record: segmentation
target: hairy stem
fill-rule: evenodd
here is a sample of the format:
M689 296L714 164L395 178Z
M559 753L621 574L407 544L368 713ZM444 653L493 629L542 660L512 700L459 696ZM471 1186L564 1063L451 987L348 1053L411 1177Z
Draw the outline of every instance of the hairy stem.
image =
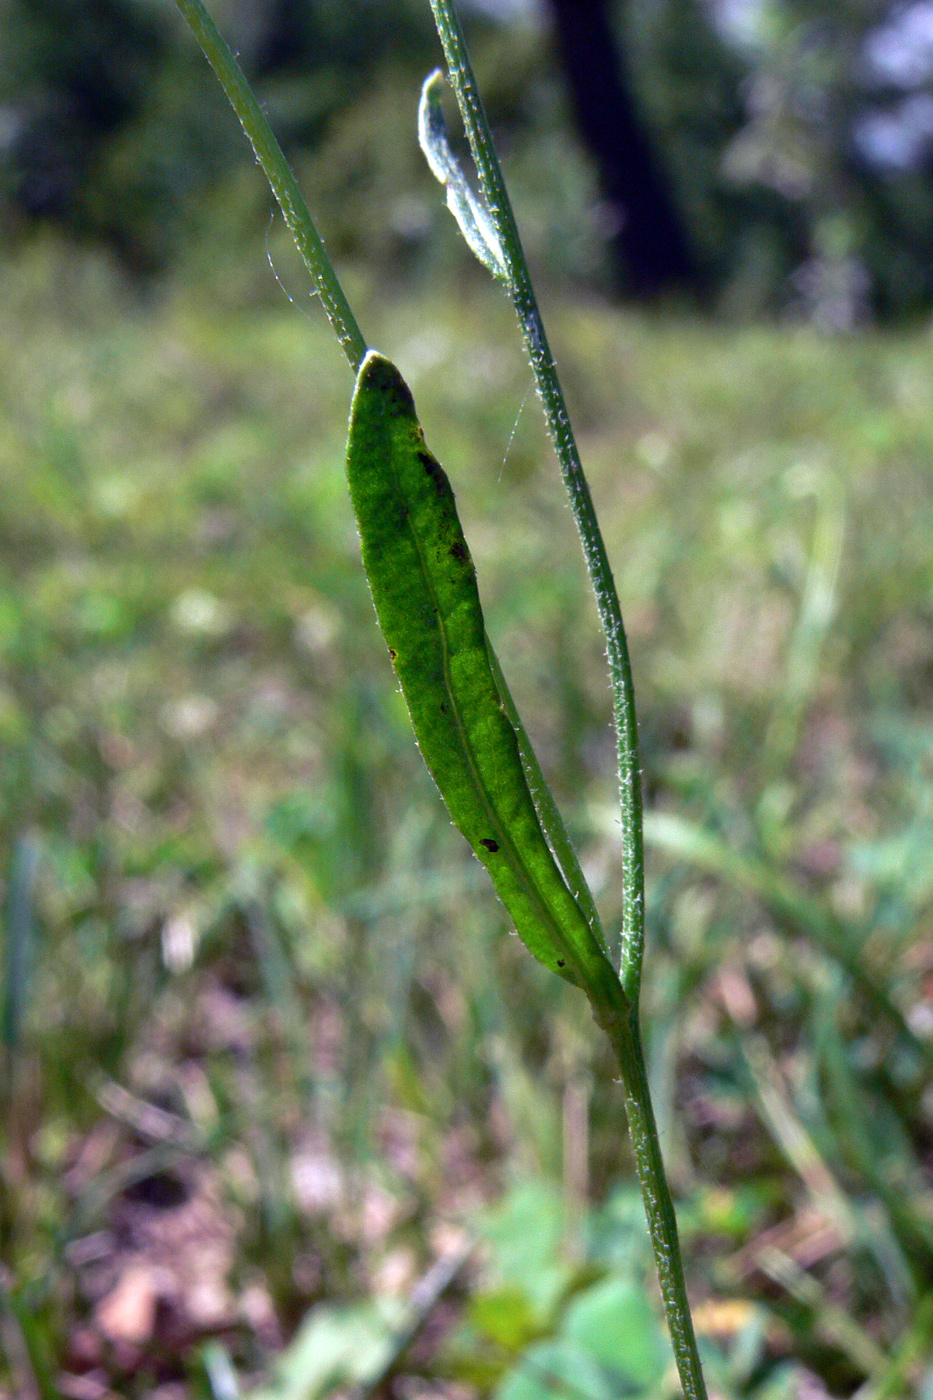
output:
M651 1101L638 1024L638 998L644 947L644 886L643 813L634 691L626 637L616 588L506 188L459 22L451 0L430 0L479 179L504 262L506 283L518 318L588 566L607 644L616 724L624 864L622 952L620 978L629 1006L624 1016L597 1016L612 1040L622 1074L629 1127L677 1366L686 1400L706 1400L706 1390L687 1296L674 1209L666 1178Z
M658 1132L653 1111L636 1011L627 1022L618 1023L609 1030L621 1072L630 1134L675 1358L686 1400L706 1400L706 1391L685 1284L675 1212L663 1165Z
M606 640L614 704L619 776L624 866L622 947L620 976L629 1001L637 1004L644 944L644 868L641 779L636 716L630 660L617 591L568 414L554 359L547 338L501 168L495 150L460 25L450 0L430 0L483 193L497 233L506 266L508 291L515 307L590 574Z

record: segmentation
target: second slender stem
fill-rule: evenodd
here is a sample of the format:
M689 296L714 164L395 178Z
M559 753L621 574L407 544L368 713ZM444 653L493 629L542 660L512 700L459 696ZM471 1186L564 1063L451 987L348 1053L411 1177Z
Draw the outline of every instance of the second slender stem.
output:
M623 921L620 977L630 1002L637 1004L644 944L644 862L641 779L633 680L627 643L617 591L568 414L555 363L547 338L508 194L472 68L463 33L450 0L430 0L483 193L498 234L508 271L508 288L515 307L590 574L606 640L614 703L620 791L623 853Z
M218 78L260 162L304 262L307 267L348 362L355 374L366 354L367 342L354 316L312 219L296 179L259 103L251 89L230 47L201 0L176 0L179 9L188 23Z
M507 269L507 284L518 318L588 566L607 645L616 724L623 844L623 929L620 980L628 1004L624 1013L603 1015L594 1003L597 1019L610 1036L621 1069L629 1127L677 1367L686 1400L706 1400L706 1390L687 1295L674 1208L665 1174L640 1037L638 1007L644 941L644 886L643 811L634 690L627 643L617 591L527 265L518 230L459 22L451 0L430 0L486 204L493 220Z

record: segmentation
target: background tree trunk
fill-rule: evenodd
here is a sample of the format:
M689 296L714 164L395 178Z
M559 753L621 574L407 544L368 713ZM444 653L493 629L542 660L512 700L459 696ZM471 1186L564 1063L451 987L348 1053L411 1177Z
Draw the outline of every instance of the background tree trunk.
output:
M638 110L629 73L613 33L608 0L547 0L560 59L567 79L579 131L596 164L601 190L608 207L609 243L620 292L647 301L671 289L697 288L699 273L686 230Z

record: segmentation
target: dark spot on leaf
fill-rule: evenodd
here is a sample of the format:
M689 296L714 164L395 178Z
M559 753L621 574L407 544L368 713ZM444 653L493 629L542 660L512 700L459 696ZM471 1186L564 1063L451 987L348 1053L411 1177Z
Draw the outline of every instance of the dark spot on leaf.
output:
M434 484L439 496L450 493L450 485L445 473L439 462L427 451L418 451L417 456L419 461Z
M397 656L397 651L390 647L389 652L390 658L394 661Z
M461 562L465 562L467 558L467 550L463 544L457 541L450 548L449 552L450 556Z
M565 968L565 961L558 958L557 963L557 967L561 969Z
M483 838L479 843L491 853L498 852L499 846L497 842L490 838Z
M440 710L442 714L447 714L447 705L443 701L440 705Z

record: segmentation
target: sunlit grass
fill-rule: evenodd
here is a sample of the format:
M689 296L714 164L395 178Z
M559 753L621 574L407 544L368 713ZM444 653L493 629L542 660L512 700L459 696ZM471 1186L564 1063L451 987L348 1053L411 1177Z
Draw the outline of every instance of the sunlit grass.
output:
M46 248L2 270L0 300L8 333L0 349L0 792L5 889L4 981L23 1013L5 1021L0 1283L34 1322L33 1371L102 1373L119 1395L148 1395L156 1381L195 1385L202 1338L222 1330L242 1371L258 1371L315 1301L359 1299L428 1262L440 1221L467 1220L510 1179L542 1176L580 1190L579 1102L589 1123L583 1186L601 1200L630 1170L596 1056L602 1053L581 1009L522 954L421 770L364 583L341 467L350 382L320 315L260 294L249 311L180 283L145 303L128 295L105 265ZM807 329L719 327L669 314L652 320L559 299L546 308L632 632L649 810L690 822L747 864L702 869L671 843L652 852L647 1020L667 1152L684 1209L692 1283L709 1319L728 1300L764 1310L759 1357L735 1392L775 1381L784 1358L837 1394L884 1382L877 1360L923 1329L933 1249L928 1168L933 1129L922 1059L783 905L740 876L750 863L831 920L919 1037L930 1037L929 980L933 974L930 761L933 386L927 335L828 340ZM453 480L499 653L570 820L610 925L619 913L609 691L572 529L505 302L468 279L442 299L400 304L361 286L364 328L410 379L429 441ZM130 1262L152 1268L136 1215L161 1191L181 1190L216 1233L216 1311L200 1321L172 1289L156 1344L130 1343L106 1308ZM29 920L9 900L24 841L40 852ZM491 947L517 994L508 1007L482 973L478 947ZM26 1362L3 1332L8 1381L15 1394ZM566 1175L566 1123L577 1125L577 1168ZM924 1343L899 1390L917 1393Z

